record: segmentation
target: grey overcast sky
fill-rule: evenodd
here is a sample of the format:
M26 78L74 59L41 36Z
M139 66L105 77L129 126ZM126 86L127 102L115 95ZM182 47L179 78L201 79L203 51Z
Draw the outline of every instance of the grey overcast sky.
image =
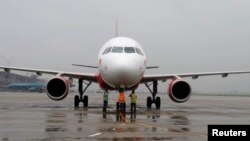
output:
M92 65L97 65L97 55L100 48L105 42L114 36L114 31L115 19L119 18L119 34L122 36L127 36L136 40L143 46L148 58L149 65L159 65L160 69L147 71L148 74L159 73L177 73L200 72L232 70L250 70L250 0L128 0L124 1L120 0L0 0L0 65L10 64L12 66L71 71L96 72L94 70L83 68L77 68L69 65L73 63ZM203 77L196 80L186 79L190 83L194 91L205 92L239 92L250 93L250 74L245 75L231 75L228 79L223 79L219 76L209 77ZM160 91L165 91L167 83L160 83Z

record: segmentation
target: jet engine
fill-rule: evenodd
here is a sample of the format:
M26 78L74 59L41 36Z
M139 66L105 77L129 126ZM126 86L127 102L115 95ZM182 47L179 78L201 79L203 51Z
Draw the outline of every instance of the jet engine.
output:
M172 101L173 100L175 102L181 103L186 101L190 98L191 92L191 88L189 84L187 82L180 79L176 79L172 81L169 85L169 90L168 88L169 95Z
M58 100L56 101L64 99L68 94L69 88L68 80L63 77L57 77L50 79L47 83L46 88L46 92L49 98L53 99L54 100Z

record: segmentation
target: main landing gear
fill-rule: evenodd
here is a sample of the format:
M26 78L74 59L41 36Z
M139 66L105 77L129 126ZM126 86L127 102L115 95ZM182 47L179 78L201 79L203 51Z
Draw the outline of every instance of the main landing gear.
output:
M82 102L83 102L83 106L86 107L88 107L88 97L86 94L83 98L84 93L89 86L92 82L88 81L90 82L86 82L81 79L80 78L78 82L79 86L78 88L79 94L80 95L76 95L74 101L74 105L75 107L79 107L79 103ZM83 88L83 83L87 84L86 85L84 89Z
M147 82L145 84L146 86L149 90L152 95L152 97L148 96L150 97L147 97L147 108L151 108L152 104L154 103L156 105L156 109L160 109L161 104L161 100L160 97L156 97L157 92L157 88L158 82L156 81L151 82L153 83ZM149 87L152 85L153 85L153 90Z

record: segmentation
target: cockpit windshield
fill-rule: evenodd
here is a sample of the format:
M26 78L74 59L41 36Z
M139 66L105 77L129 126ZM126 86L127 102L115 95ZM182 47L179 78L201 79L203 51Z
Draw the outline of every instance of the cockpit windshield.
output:
M138 48L136 48L136 52L141 55L143 56L143 55L142 51Z
M113 53L122 53L123 51L123 47L113 47L112 50Z
M107 54L111 51L111 47L108 47L108 49L107 47L103 53L104 54L102 55Z
M126 53L135 53L135 51L134 47L124 47L125 54Z
M116 53L125 53L129 54L132 53L136 53L140 55L144 56L142 52L139 48L133 47L120 47L114 46L116 47L110 47L105 50L103 54L108 54L109 52Z

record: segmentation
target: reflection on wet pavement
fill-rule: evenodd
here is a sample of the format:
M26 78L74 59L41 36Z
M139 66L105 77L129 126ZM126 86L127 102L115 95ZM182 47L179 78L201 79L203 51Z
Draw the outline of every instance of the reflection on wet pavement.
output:
M0 93L0 140L7 141L11 140L22 141L30 140L33 141L76 140L114 140L118 141L127 140L155 140L194 141L207 140L207 124L225 124L229 123L242 124L246 124L250 122L250 112L248 105L250 98L235 98L228 103L224 102L222 97L221 100L225 104L218 103L220 104L211 103L215 98L217 103L219 98L208 97L206 101L200 103L200 97L192 97L191 102L180 105L174 103L170 103L165 107L163 107L159 110L146 108L143 101L138 105L136 114L131 114L128 107L126 113L117 112L115 109L115 104L110 104L106 112L102 112L102 100L90 102L90 108L74 108L72 104L73 97L70 97L66 100L58 103L49 101L44 95L32 94L24 94L21 96L18 94ZM96 94L91 95L94 100L103 97ZM18 96L19 100L13 100L13 96ZM239 104L239 100L242 102Z

